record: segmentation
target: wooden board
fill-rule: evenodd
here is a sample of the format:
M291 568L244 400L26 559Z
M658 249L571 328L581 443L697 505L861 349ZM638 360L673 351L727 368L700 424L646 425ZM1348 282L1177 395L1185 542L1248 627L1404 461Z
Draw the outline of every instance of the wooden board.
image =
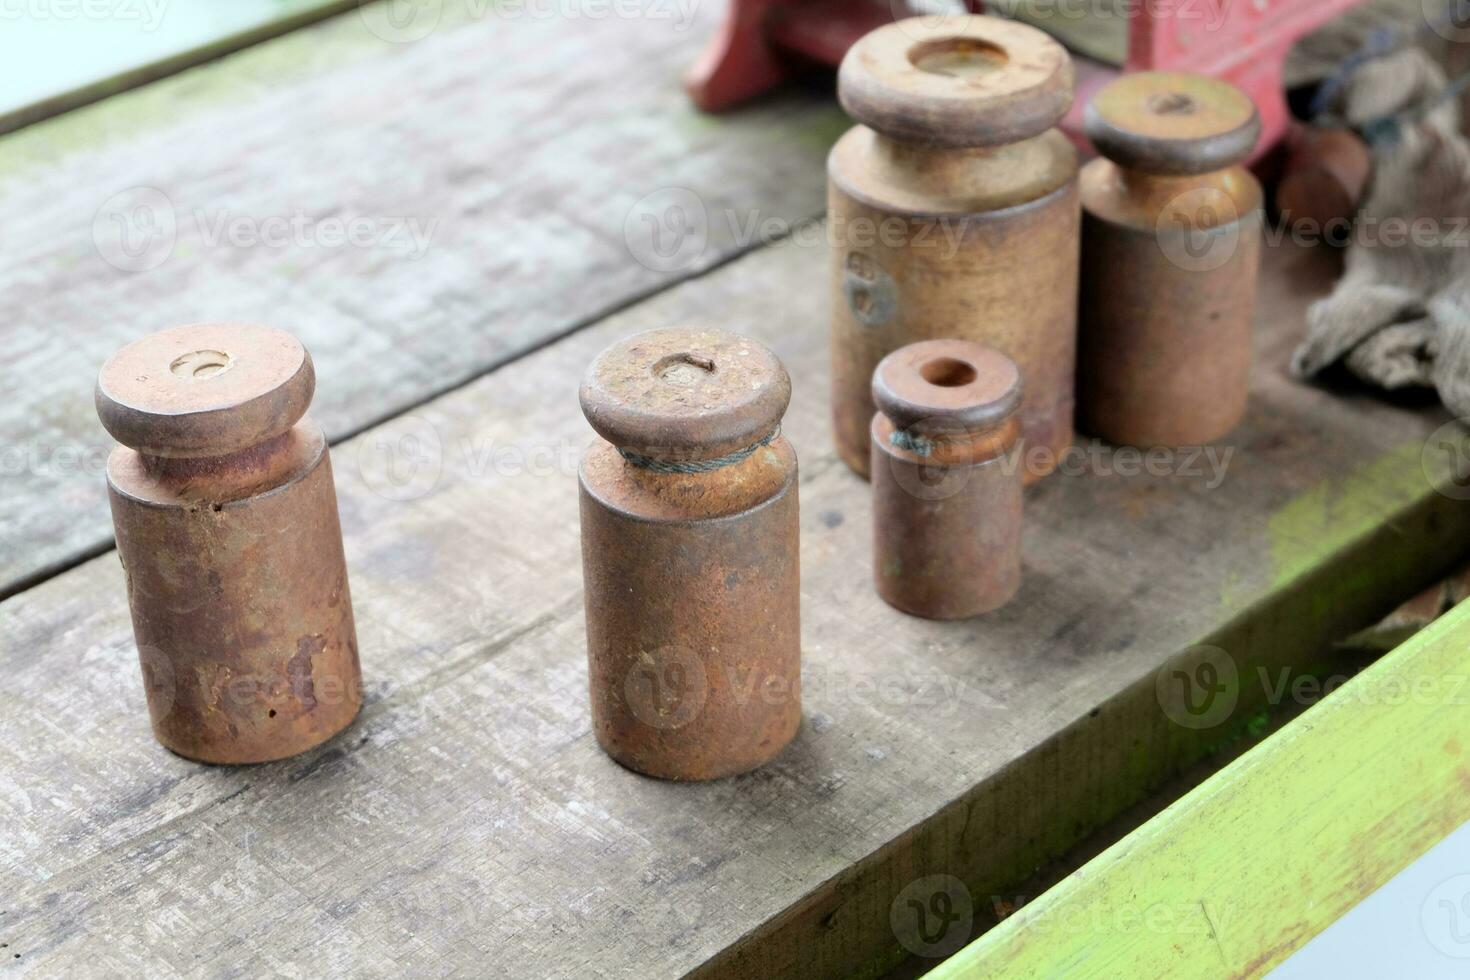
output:
M880 603L869 585L867 488L835 458L827 425L826 261L819 225L559 341L333 449L370 703L357 724L331 745L299 759L247 769L204 768L171 756L150 740L117 560L107 554L0 604L0 668L10 693L0 721L0 940L40 972L416 971L525 976L874 976L901 959L907 888L936 874L956 875L975 898L974 920L953 933L956 949L998 896L1179 768L1253 723L1279 676L1332 669L1325 643L1381 616L1465 551L1470 507L1436 489L1451 458L1427 440L1445 417L1292 383L1283 370L1307 301L1325 291L1335 270L1325 254L1268 249L1253 403L1225 477L1133 474L1058 475L1028 493L1025 584L1015 604L981 621L945 625L909 619ZM786 428L801 458L805 724L793 746L760 773L711 785L674 785L641 778L612 764L589 736L573 465L591 434L576 409L576 382L596 351L636 329L710 321L764 339L786 359L797 385ZM1184 653L1204 642L1229 652L1241 682L1229 709L1202 728L1176 724L1155 693L1161 672L1194 667ZM400 484L385 481L387 460L402 463Z
M1464 721L1470 666L1470 606L1461 605L1324 698L1322 702L928 975L936 980L973 977L1042 978L1081 975L1160 979L1263 976L1459 826L1464 821L1467 778ZM1464 943L1426 913L1426 939L1447 955L1439 962L1448 977ZM1445 887L1423 897L1427 911L1438 898L1458 909L1466 878L1444 867Z
M408 19L382 23L375 4L0 140L0 222L6 241L0 265L0 339L8 396L0 410L0 428L17 440L0 448L6 507L0 513L0 597L106 548L110 537L100 469L110 442L96 420L90 392L100 365L120 345L158 328L205 319L269 321L302 335L316 359L321 384L316 413L334 438L351 434L672 282L719 264L823 209L826 148L846 124L830 98L792 93L718 120L695 112L678 86L679 75L721 13L713 6L648 3L645 17L545 17L543 3L514 7L434 1L391 8Z

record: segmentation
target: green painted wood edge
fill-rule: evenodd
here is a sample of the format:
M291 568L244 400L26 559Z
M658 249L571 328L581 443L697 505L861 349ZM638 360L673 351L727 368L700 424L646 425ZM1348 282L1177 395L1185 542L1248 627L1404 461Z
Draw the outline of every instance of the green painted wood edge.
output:
M1158 977L1250 977L1263 975L1442 839L1463 821L1470 767L1461 742L1470 687L1470 603L1438 620L1120 842L927 975L932 978L1097 976Z

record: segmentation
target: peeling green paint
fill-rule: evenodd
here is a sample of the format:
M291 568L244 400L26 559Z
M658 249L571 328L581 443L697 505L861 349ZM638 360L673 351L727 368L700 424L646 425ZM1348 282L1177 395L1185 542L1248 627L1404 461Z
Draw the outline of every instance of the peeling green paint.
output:
M1272 588L1284 587L1320 566L1327 557L1353 539L1375 531L1396 512L1414 505L1432 484L1421 463L1424 442L1417 440L1402 445L1365 467L1341 479L1330 479L1299 495L1268 519Z

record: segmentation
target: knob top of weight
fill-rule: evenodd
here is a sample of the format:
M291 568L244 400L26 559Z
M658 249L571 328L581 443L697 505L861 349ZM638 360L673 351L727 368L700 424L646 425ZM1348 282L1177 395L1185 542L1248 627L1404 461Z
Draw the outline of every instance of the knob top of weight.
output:
M953 434L957 428L975 434L1000 425L1018 409L1022 395L1022 381L1016 364L1005 354L977 342L948 339L917 342L896 350L882 360L875 372L871 390L877 407L900 430L936 435Z
M1261 120L1255 104L1244 92L1227 82L1204 76L1181 73L1141 72L1123 76L1101 89L1086 110L1084 131L1100 153L1122 166L1152 174L1181 176L1207 173L1235 165L1250 155L1261 135Z
M1042 31L1016 22L981 15L909 18L871 31L850 48L839 69L839 99L853 119L895 140L942 147L982 147L1009 144L1039 135L1057 125L1073 103L1073 63L1064 48Z
M770 350L752 339L717 329L660 329L633 336L604 351L591 365L581 386L580 401L589 423L603 438L621 448L655 459L702 460L715 459L756 445L775 431L789 403L792 383L785 368Z
M117 441L147 455L178 458L217 456L246 449L287 432L306 413L315 389L314 365L304 346L290 333L257 324L191 324L154 333L120 349L104 364L97 382L94 399L102 424Z

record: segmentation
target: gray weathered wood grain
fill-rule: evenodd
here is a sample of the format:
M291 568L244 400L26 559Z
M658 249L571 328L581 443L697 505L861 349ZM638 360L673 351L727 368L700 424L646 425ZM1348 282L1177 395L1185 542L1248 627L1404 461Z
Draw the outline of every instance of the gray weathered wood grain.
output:
M90 393L100 364L114 349L154 329L204 319L269 321L297 332L313 351L321 382L315 410L334 439L361 429L662 286L724 260L823 208L825 147L843 125L840 111L823 97L788 95L718 120L691 108L677 81L720 13L717 5L693 5L694 21L682 19L687 4L644 3L641 17L546 17L556 4L433 3L392 6L435 13L437 29L410 44L385 41L372 31L410 39L420 32L411 18L395 34L363 9L0 139L0 376L8 395L0 407L0 597L108 544L101 466L109 441L96 420ZM689 219L685 237L671 223L654 242L658 220Z
M803 235L637 305L333 449L370 705L348 733L309 756L267 766L230 769L191 765L156 746L148 730L117 559L107 554L0 604L0 672L8 686L0 723L0 941L40 975L414 972L504 976L832 976L877 972L903 953L890 926L896 898L913 880L944 872L964 879L980 922L1007 887L1245 722L1262 699L1255 668L1320 669L1323 640L1370 619L1465 549L1467 506L1430 490L1420 451L1442 416L1291 383L1283 368L1307 300L1324 292L1333 270L1323 255L1268 249L1253 403L1225 476L1057 475L1027 494L1026 581L1015 603L983 620L949 625L912 620L882 605L869 585L867 488L837 460L828 439L824 249ZM797 381L786 429L801 458L805 723L796 741L774 764L749 776L705 786L642 779L606 759L589 735L573 462L591 436L576 407L576 381L596 351L629 332L699 319L747 332L773 345ZM1160 711L1154 678L1177 654L1205 641L1227 650L1244 681L1237 708L1211 729L1186 730Z

